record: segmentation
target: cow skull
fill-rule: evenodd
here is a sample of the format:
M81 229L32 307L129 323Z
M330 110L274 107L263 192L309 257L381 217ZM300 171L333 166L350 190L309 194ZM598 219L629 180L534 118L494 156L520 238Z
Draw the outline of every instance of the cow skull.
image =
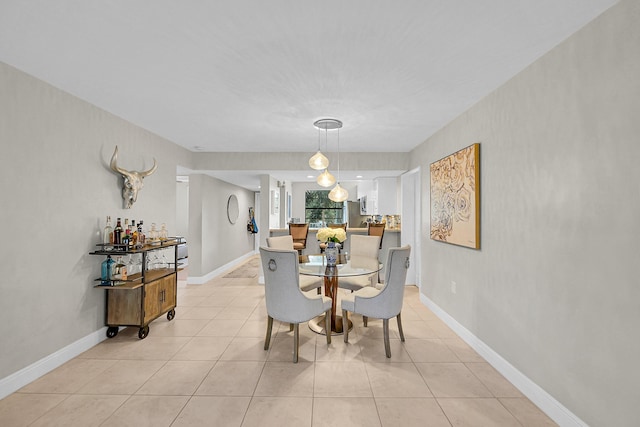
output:
M122 196L124 200L124 207L127 209L131 208L133 204L137 199L138 192L143 186L143 179L156 171L157 167L156 161L154 157L154 164L151 169L142 172L132 171L128 171L117 166L118 147L116 146L110 165L111 169L122 176L124 180L122 191Z

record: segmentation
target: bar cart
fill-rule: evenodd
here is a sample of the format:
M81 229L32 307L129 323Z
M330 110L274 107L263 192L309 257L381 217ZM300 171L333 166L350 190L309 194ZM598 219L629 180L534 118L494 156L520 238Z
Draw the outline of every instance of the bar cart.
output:
M106 290L106 324L108 328L106 334L109 339L117 336L120 326L134 326L139 328L138 335L140 339L146 338L149 332L149 323L166 313L169 322L175 317L177 287L178 255L178 239L170 238L165 240L157 241L138 249L129 248L125 245L98 244L99 249L89 254L94 255L117 257L127 257L131 260L135 259L140 271L128 275L126 279L118 278L111 278L110 280L96 279L98 283L94 288L101 288Z

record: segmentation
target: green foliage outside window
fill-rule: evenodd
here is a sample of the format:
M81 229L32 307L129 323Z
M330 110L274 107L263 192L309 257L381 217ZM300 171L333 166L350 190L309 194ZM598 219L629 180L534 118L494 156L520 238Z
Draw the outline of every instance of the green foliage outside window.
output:
M333 202L328 198L329 190L309 190L305 192L305 222L309 223L311 228L319 228L327 224L334 223L344 223L343 210L344 202Z

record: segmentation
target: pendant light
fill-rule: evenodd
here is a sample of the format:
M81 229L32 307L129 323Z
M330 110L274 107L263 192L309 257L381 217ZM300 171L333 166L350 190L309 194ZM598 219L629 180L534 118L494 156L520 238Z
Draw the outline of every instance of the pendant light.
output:
M348 191L342 187L341 187L339 183L330 191L329 195L329 199L335 202L343 202L348 199Z
M336 181L335 177L326 169L325 168L324 172L319 175L316 180L319 185L323 187L331 187Z
M329 172L326 167L324 171L317 177L316 181L320 186L325 187L331 187L336 181L335 177ZM325 150L328 151L328 142L327 133L328 125L325 121L323 126L325 130ZM318 128L319 134L319 142L320 140L320 134L321 130L320 125L320 121L318 121L313 124Z
M342 122L336 120L337 123L340 123L334 128L338 129L338 160L337 164L338 174L338 180L336 185L329 193L329 199L335 202L343 202L348 199L348 191L340 186L340 151L339 140L340 142L339 134L339 130L342 126Z
M329 164L329 161L327 157L323 155L320 149L320 128L318 127L319 131L318 140L318 150L309 160L309 165L312 169L316 170L320 170L327 169Z

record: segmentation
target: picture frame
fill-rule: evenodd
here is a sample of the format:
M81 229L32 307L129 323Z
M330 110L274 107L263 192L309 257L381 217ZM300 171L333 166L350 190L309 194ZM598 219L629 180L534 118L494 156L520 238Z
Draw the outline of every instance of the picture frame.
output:
M280 197L280 193L279 189L277 190L271 190L271 214L279 214Z
M438 241L475 249L480 249L480 198L479 161L480 143L473 144L430 164L430 236L432 240Z

